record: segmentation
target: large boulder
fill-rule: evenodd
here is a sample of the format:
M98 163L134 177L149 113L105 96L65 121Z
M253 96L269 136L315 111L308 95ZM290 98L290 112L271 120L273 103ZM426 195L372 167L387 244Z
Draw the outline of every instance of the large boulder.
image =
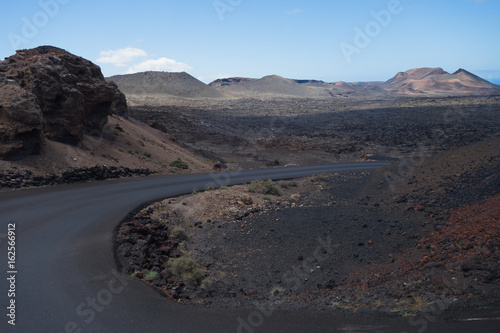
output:
M114 83L106 81L99 67L86 59L79 57L59 48L48 46L43 46L34 49L17 51L16 54L0 62L0 76L15 81L27 93L33 94L42 113L43 134L50 140L75 145L81 142L84 132L91 133L100 131L107 121L107 117L113 112L122 115L127 115L127 107L125 97Z
M16 81L0 76L0 157L14 157L24 154L35 154L39 153L43 139L42 130L42 112L37 102L37 97L23 89Z

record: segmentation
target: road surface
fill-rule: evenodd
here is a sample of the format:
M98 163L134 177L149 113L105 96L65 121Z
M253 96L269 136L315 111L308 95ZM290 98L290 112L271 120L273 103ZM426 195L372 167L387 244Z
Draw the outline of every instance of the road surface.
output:
M354 317L342 315L282 312L259 308L225 311L178 304L168 300L140 281L117 272L113 253L114 231L128 213L146 203L169 197L192 192L207 186L226 185L248 182L254 179L282 179L306 176L323 172L338 172L382 167L385 163L362 163L273 169L226 173L165 176L109 181L44 188L0 192L0 268L3 277L0 281L0 300L3 313L0 317L0 332L49 332L53 333L102 332L184 332L188 333L261 332L425 332L445 332L494 331L500 323L490 311L486 317L471 313L469 317L461 317L461 321L435 317L440 311L410 320L401 318L385 319Z

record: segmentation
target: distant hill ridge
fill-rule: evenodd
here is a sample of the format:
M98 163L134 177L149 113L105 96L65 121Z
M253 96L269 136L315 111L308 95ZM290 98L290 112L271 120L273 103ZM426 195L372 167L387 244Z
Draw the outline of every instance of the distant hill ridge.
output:
M208 85L225 93L239 97L250 97L254 98L263 97L281 97L316 98L346 97L352 95L367 97L370 96L385 96L387 92L375 86L365 87L345 82L330 83L318 80L303 80L289 79L276 75L270 75L259 79L243 78L239 77L220 79L214 81Z
M366 82L338 82L330 83L319 80L301 79L289 79L276 75L269 75L258 79L254 78L234 77L218 79L207 85L187 73L149 72L114 76L107 79L114 81L123 92L129 97L147 96L152 98L158 96L199 99L214 98L344 98L352 97L365 98L385 98L405 96L450 96L473 95L500 95L500 86L491 83L463 69L456 70L452 75L441 68L431 68L423 67L398 73L392 78L384 82L380 81Z
M419 95L417 96L480 95L500 95L500 87L485 80L463 69L459 69L453 75L440 68L417 68L398 73L392 78L385 82L357 82L353 83L341 82L330 83L316 80L298 80L286 79L276 75L266 76L261 79L237 78L226 78L213 81L210 85L221 91L235 95L248 97L267 96L323 97L378 97Z

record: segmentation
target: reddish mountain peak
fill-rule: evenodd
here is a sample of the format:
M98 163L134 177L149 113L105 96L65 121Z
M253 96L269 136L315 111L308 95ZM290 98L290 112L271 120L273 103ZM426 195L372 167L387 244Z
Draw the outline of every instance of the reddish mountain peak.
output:
M464 69L460 68L460 69L453 73L453 75L463 75L479 78L479 77Z
M418 80L430 75L436 75L449 74L441 68L440 67L436 68L431 68L423 67L425 68L420 68L412 69L406 72L409 77L409 78Z
M445 71L441 68L437 68L435 69L428 74L427 76L432 75L445 75L449 74L449 73Z
M441 68L429 68L423 67L425 68L419 68L411 69L407 71L398 73L392 78L385 83L385 85L393 85L408 80L420 80L429 75L442 74L448 74Z
M492 83L468 71L464 69L461 68L454 73L453 72L453 76L458 76L459 78L463 80L474 81L481 84L493 85Z

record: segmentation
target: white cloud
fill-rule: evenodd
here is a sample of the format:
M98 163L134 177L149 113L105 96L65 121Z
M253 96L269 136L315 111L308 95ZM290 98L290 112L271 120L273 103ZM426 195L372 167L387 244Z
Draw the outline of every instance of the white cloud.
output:
M293 15L298 14L304 12L304 10L299 8L295 8L295 9L287 11L286 14L289 15Z
M126 67L126 64L138 58L147 56L147 53L143 50L136 48L129 47L127 48L115 50L101 51L100 56L95 62L107 64L112 64L117 67Z
M145 60L140 58L148 57L148 52L138 48L129 47L127 48L113 50L101 51L99 57L96 62L104 64L110 64L116 67L124 67L128 68L126 74L149 71L159 71L176 72L189 71L193 69L193 67L181 62L164 57L156 59L151 59ZM139 60L143 60L142 62L138 63Z
M136 72L155 71L178 72L189 71L194 68L184 63L175 61L175 60L163 57L155 60L147 60L140 63L132 66L128 69L127 74L138 73Z

